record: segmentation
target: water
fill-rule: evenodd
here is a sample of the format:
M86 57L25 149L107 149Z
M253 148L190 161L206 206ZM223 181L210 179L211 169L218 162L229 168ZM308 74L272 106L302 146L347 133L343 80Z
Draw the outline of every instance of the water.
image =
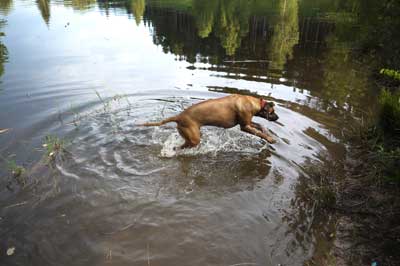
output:
M370 77L370 64L350 58L359 48L351 35L342 30L360 27L355 17L345 8L318 1L279 0L275 1L161 1L1 0L0 13L2 17L0 99L0 128L11 128L7 133L0 134L0 225L0 265L240 265L300 265L307 261L321 264L331 246L335 222L333 216L313 213L313 202L307 201L308 168L324 168L333 163L340 165L346 151L342 134L345 127L372 107L376 97ZM257 118L278 141L270 145L235 128L227 130L210 127L202 128L202 143L195 149L180 151L175 150L182 142L173 124L157 128L136 127L137 123L156 121L178 113L197 101L224 96L230 93L261 95L275 102L280 123L271 123ZM47 134L63 139L66 151L52 163L47 162L43 142ZM26 167L25 184L11 177L8 168L13 163ZM14 254L7 257L6 250L13 247Z

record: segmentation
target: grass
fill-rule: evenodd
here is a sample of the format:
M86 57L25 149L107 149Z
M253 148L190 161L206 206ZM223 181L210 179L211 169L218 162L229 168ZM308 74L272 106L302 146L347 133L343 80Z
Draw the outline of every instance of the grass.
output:
M100 93L96 90L95 91L96 95L102 104L103 105L104 113L106 113L110 112L110 101L106 101L101 97Z
M23 187L27 184L27 181L25 177L24 176L24 172L25 174L26 170L23 166L17 165L16 161L14 160L8 160L7 163L7 167L10 172L11 172L12 176L17 182L17 183Z
M349 142L353 144L355 154L358 158L362 167L357 167L361 173L356 173L363 176L365 181L377 183L398 182L400 185L400 171L398 165L400 165L400 92L390 92L389 90L383 89L379 97L379 109L376 121L370 119L354 128L348 136Z
M306 171L309 177L306 188L304 189L303 193L306 194L310 202L313 202L315 211L318 211L324 209L334 208L336 205L336 189L334 181L335 181L335 170L336 166L327 165L323 167L309 167Z
M21 166L17 165L17 163L13 160L11 160L7 162L7 166L9 170L10 170L13 175L14 176L18 176L22 175L25 171L25 168Z
M113 110L113 104L116 103L120 104L122 100L126 101L127 108L125 108L128 116L130 116L130 113L133 106L129 100L127 95L123 94L117 94L110 98L106 98L102 97L100 93L95 90L95 93L102 107L85 113L79 113L78 109L72 105L69 110L69 113L73 115L72 121L68 123L74 125L78 129L82 121L89 118L92 118L97 115L109 115L110 122L116 129L119 124L114 119L112 115L114 111Z
M372 162L376 169L380 171L385 181L395 182L400 183L400 126L400 92L395 92L393 93L385 89L381 93L379 99L380 108L377 126L377 129L370 135L375 144L369 148L369 152L374 156Z
M400 94L393 87L391 91L383 89L379 97L379 109L376 121L369 121L360 125L350 135L349 141L352 145L349 151L349 158L346 164L348 171L345 179L341 182L338 196L340 200L337 203L339 212L351 218L353 231L353 245L350 253L356 254L360 257L371 261L377 258L381 260L382 265L397 265L395 261L400 261L400 254L396 251L400 250L400 169Z
M399 148L400 144L400 92L393 93L386 89L383 89L380 95L379 100L380 106L379 121L379 125L381 129L383 134L391 138L396 141L395 145Z
M381 74L390 78L392 78L396 80L400 81L400 72L392 69L386 69L384 68L380 70L380 74Z
M56 136L49 135L45 137L45 138L43 146L44 147L46 148L46 154L49 161L53 161L56 157L59 154L63 153L65 150L65 145L64 141L60 139Z

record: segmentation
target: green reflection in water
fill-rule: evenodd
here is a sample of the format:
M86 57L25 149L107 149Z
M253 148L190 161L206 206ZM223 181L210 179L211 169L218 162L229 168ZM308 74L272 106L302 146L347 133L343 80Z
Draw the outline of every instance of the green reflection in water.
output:
M154 27L153 40L156 45L161 45L164 52L176 54L179 60L185 60L191 63L198 61L219 65L229 61L264 61L269 63L241 65L241 72L249 77L266 74L276 82L282 76L296 79L303 88L310 89L312 95L323 99L324 108L361 105L371 91L370 78L376 69L385 68L400 69L400 15L400 3L391 1L353 0L348 1L338 0L278 0L272 1L250 0L124 0L63 0L64 5L71 7L75 10L85 10L96 5L107 14L110 7L134 14L136 25L144 18ZM45 24L50 24L50 0L35 0ZM312 82L307 83L309 78L302 55L306 55L313 65L311 72L321 74L318 78L311 77ZM12 8L13 4L12 0L0 0L0 13L7 14ZM7 59L7 49L2 44L2 63Z
M65 6L69 6L73 8L74 10L78 10L83 11L93 7L96 3L98 1L94 0L64 0L64 4Z
M219 7L219 16L218 23L216 29L216 35L220 38L222 47L224 47L227 55L234 55L237 49L240 47L241 39L243 37L248 33L250 9L249 8L250 4L246 1L239 0L235 1L221 0Z
M8 52L7 48L2 42L1 37L3 37L5 35L2 29L6 23L6 21L2 20L0 20L0 78L4 73L4 64L8 59Z
M366 90L368 87L368 73L362 65L351 57L350 54L351 49L347 46L348 43L340 43L335 35L332 35L327 38L328 49L324 56L323 63L324 66L323 71L323 85L322 98L327 100L332 105L343 107L347 104L349 108L357 106L366 95Z
M135 18L136 23L138 26L142 18L145 11L145 0L131 0L130 3L130 7L131 11L133 14Z
M193 5L193 13L200 38L206 38L213 32L220 40L221 46L224 48L227 55L233 56L240 47L242 39L249 33L249 22L256 9L261 4L257 1L227 0L210 1L198 0L194 0ZM282 69L287 59L292 59L292 48L298 43L299 39L298 10L298 0L280 0L273 5L264 5L262 10L266 13L271 13L276 14L276 19L272 20L274 31L271 41L271 45L267 47L270 56L273 62L273 68Z
M271 67L275 69L283 70L285 64L287 60L293 59L293 47L298 43L299 39L298 5L298 0L279 0L278 10L279 12L275 23L274 28L273 34L271 40L271 45L266 49L269 49L269 55L271 62Z
M212 1L196 0L193 4L194 14L196 22L196 25L198 29L198 34L201 38L205 38L209 36L213 29L214 23L214 21L216 14L219 2L220 1Z
M37 0L36 2L39 10L44 21L47 25L49 25L50 17L50 1L48 0Z
M13 6L13 0L0 0L0 14L7 15L9 13Z

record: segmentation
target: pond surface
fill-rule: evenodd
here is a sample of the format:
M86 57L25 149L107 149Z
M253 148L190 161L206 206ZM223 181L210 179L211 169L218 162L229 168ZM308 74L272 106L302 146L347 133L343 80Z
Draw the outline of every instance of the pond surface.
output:
M356 1L351 6L319 1L278 0L272 1L202 1L198 0L162 1L128 0L124 1L80 0L1 0L0 107L0 128L11 128L0 136L0 265L300 265L307 261L318 264L329 249L334 231L334 217L323 215L316 220L312 202L307 201L308 169L313 166L322 168L341 162L345 155L342 133L343 127L373 105L375 97L369 76L369 65L352 57L361 43L355 41L361 25L359 19L362 5ZM235 128L227 130L209 127L202 129L202 141L199 148L177 152L173 149L183 143L172 124L157 128L136 127L136 123L159 120L177 113L196 102L226 95L232 93L259 95L276 102L279 124L256 119L271 131L278 143L270 145ZM66 152L51 163L46 162L44 140L47 135L56 136L63 140ZM12 164L26 168L25 180L14 179L9 172ZM15 248L12 255L5 254L9 248Z

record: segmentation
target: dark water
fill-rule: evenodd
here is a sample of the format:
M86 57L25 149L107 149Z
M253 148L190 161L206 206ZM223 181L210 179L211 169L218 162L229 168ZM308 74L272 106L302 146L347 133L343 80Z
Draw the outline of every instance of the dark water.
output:
M335 220L330 216L313 213L313 203L306 200L309 167L340 163L346 155L341 133L348 122L359 118L372 107L376 97L370 77L374 59L355 56L362 46L363 4L359 2L278 0L274 1L203 1L195 0L169 1L21 0L0 0L1 30L0 127L12 129L0 135L0 236L0 265L300 265L312 259L318 266L330 248ZM182 142L172 124L161 128L136 128L135 123L158 120L177 113L200 100L219 97L231 93L262 95L277 103L276 112L280 117L279 124L259 120L274 136L278 143L271 146L254 137L244 134L237 128L225 130L210 127L202 130L202 142L199 148L181 152L173 151ZM63 139L67 152L46 166L44 139L48 134ZM12 163L26 167L26 181L16 180L9 174ZM14 247L13 255L5 253Z

